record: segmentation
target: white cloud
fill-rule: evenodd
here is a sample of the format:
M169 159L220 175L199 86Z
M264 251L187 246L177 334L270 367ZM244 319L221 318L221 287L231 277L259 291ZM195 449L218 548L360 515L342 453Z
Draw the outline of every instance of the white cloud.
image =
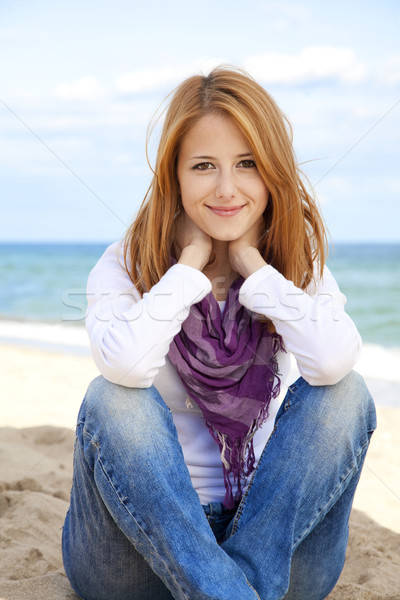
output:
M400 55L395 55L391 57L383 64L378 76L379 81L389 84L400 84Z
M79 157L87 161L89 156L94 155L94 145L92 141L87 138L72 136L67 138L61 137L55 137L50 140L36 137L29 135L24 138L7 138L0 143L0 161L2 166L10 170L22 173L39 173L43 174L62 173L65 171L65 167L62 163L63 160L67 164Z
M9 111L0 111L0 127L4 135L0 140L0 147L6 135L11 136L16 135L19 140L22 131L30 138L33 132L40 136L45 136L49 133L75 135L79 138L85 132L103 132L108 129L114 133L127 131L130 137L144 140L147 125L157 105L156 100L153 107L149 100L136 99L130 103L124 102L112 102L108 100L102 103L95 103L89 104L78 101L72 108L70 102L66 101L55 102L54 98L44 96L42 100L35 99L34 101L17 104L13 103Z
M104 93L104 89L96 78L87 76L88 77L83 77L73 82L60 84L55 91L56 96L61 99L79 101L91 101L99 99Z
M127 94L132 94L145 91L151 91L163 85L177 81L179 78L176 70L168 67L158 69L154 69L140 70L123 73L119 75L116 82L118 91Z
M168 86L172 87L178 84L189 76L201 73L207 73L217 66L226 62L225 58L212 58L206 57L204 58L199 58L196 62L189 65L183 65L174 68L166 67L155 69L136 70L120 74L117 78L116 85L118 91L125 94L132 94L140 92L146 92L155 90L164 86Z
M244 63L246 69L258 80L270 83L303 83L333 79L345 82L355 82L363 80L366 74L366 68L355 56L351 49L328 46L311 46L303 50L298 54L269 53L250 57Z

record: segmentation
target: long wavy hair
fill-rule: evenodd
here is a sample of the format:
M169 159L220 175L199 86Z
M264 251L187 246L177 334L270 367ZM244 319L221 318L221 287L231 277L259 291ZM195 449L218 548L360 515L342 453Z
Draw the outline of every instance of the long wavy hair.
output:
M269 200L264 215L265 231L258 247L265 260L296 285L304 289L317 274L321 277L326 258L327 238L325 228L314 197L307 191L303 176L297 164L292 143L292 129L287 119L267 92L244 71L231 67L217 67L208 76L196 75L184 80L176 89L171 98L162 129L152 181L136 218L126 233L124 249L125 266L135 287L142 294L158 282L171 265L171 258L174 254L174 225L177 217L183 209L180 199L177 175L177 161L183 138L193 125L207 114L214 113L229 117L240 130L250 145L259 172L269 192Z

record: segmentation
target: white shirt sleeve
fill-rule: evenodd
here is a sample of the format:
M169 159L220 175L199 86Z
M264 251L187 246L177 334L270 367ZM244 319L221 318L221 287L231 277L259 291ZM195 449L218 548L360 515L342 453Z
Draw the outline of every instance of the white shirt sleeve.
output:
M361 350L361 339L355 325L344 309L346 298L340 291L336 281L327 267L324 268L323 276L316 285L312 284L304 291L297 287L270 265L266 265L250 276L241 287L239 299L242 304L251 311L264 315L271 319L277 331L281 336L286 350L294 355L301 375L310 385L334 385L350 372L358 358Z
M89 275L87 290L88 305L86 325L89 336L93 358L102 375L111 382L130 387L149 387L165 362L171 341L181 328L182 322L187 318L191 305L200 301L212 290L211 282L205 275L196 269L180 264L173 265L155 286L141 298L131 281L123 265L122 248L121 243L115 243L107 249Z

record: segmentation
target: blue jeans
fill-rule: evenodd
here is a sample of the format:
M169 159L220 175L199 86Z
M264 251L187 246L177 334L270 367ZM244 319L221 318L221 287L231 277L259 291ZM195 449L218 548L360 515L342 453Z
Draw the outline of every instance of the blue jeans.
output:
M362 378L353 372L335 386L311 387L302 377L289 389L276 418L274 430L264 450L255 473L236 511L226 512L217 502L203 508L190 479L170 411L156 389L132 389L112 384L100 376L92 382L79 413L74 458L74 475L70 506L63 529L63 553L65 570L73 588L84 600L192 600L322 600L334 587L343 567L348 535L348 521L354 494L371 434L376 425L374 405Z

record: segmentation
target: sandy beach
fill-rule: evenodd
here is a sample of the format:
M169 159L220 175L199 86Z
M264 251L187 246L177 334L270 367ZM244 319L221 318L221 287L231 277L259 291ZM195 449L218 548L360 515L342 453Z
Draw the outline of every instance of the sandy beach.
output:
M72 456L75 422L79 406L89 381L98 374L90 356L61 352L52 352L30 347L3 343L0 347L1 374L0 453L0 600L70 600L78 598L72 591L63 571L60 545L61 529L68 504L72 472ZM379 426L374 436L357 493L351 518L350 539L344 571L334 591L329 595L329 600L391 600L400 599L400 426L400 409L394 406L399 396L399 382L387 379L366 378L376 400ZM368 374L368 361L360 364L364 376Z

